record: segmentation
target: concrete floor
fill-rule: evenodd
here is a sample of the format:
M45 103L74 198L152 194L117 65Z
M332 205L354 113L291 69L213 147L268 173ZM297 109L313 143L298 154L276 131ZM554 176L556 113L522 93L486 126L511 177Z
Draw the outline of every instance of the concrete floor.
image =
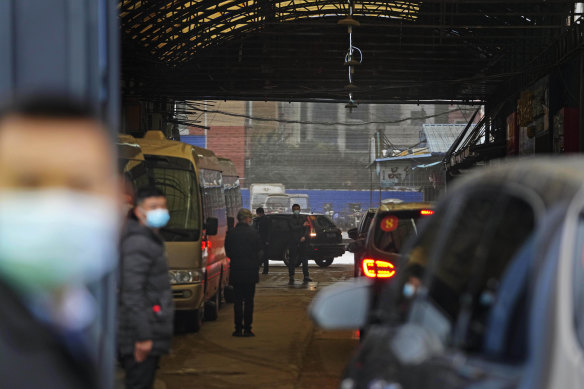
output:
M193 334L179 334L175 336L171 354L162 358L155 385L155 389L218 388L338 388L342 370L359 341L351 331L328 332L316 328L306 314L307 306L318 290L324 286L352 277L352 265L336 264L328 268L320 268L310 261L310 275L314 282L305 285L301 285L302 271L296 273L297 285L289 288L287 269L280 263L272 264L269 275L260 275L261 280L256 289L255 307L253 331L257 334L255 338L235 338L231 336L233 329L233 304L223 304L218 321L205 322L200 332Z

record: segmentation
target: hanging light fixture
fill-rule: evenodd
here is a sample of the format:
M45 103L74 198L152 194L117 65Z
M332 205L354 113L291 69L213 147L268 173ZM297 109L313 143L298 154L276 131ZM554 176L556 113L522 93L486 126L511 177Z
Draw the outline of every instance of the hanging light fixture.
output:
M349 91L349 103L344 107L351 111L359 106L356 103L353 99L353 95L352 91L359 89L353 82L353 77L356 66L362 63L363 57L362 51L358 47L354 46L352 37L353 31L353 27L361 26L359 22L353 18L353 0L348 0L348 15L344 18L338 21L339 25L347 26L347 29L349 41L349 46L345 56L344 65L348 67L348 77L349 83L345 86L345 90ZM354 57L357 52L359 54L358 59Z

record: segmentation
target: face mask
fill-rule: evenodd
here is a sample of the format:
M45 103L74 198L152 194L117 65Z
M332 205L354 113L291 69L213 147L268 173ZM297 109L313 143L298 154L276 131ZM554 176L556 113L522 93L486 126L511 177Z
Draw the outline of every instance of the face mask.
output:
M163 208L158 208L158 209L146 211L146 223L149 227L154 228L161 228L167 225L168 221L170 220L170 216L168 210Z
M10 191L0 192L0 277L17 288L27 292L44 291L68 285L81 285L98 279L114 268L117 261L117 251L119 215L114 202L110 202L99 197L62 189L47 189L31 191Z
M414 286L410 283L409 282L405 284L403 288L403 293L404 297L409 298L410 298L414 295L416 291Z
M299 210L295 210L293 211L294 215L299 215L300 213L300 211Z

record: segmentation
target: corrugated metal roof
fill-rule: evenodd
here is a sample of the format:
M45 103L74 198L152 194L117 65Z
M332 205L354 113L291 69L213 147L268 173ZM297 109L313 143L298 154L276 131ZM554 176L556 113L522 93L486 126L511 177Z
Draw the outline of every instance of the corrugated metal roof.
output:
M432 153L446 153L459 135L465 128L466 124L423 124L423 131L426 137L429 150ZM467 133L468 135L474 126L473 124Z

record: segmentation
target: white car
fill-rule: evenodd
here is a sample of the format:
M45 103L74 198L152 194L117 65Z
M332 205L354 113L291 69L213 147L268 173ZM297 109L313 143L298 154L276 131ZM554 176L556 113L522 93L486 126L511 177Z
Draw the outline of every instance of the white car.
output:
M500 388L547 389L584 387L584 158L537 158L506 163L474 172L459 180L437 206L434 215L420 229L420 233L404 252L396 280L384 289L377 305L370 308L371 286L363 279L324 289L311 304L310 313L316 322L325 328L366 328L366 333L353 360L348 365L341 384L342 389L363 388Z

